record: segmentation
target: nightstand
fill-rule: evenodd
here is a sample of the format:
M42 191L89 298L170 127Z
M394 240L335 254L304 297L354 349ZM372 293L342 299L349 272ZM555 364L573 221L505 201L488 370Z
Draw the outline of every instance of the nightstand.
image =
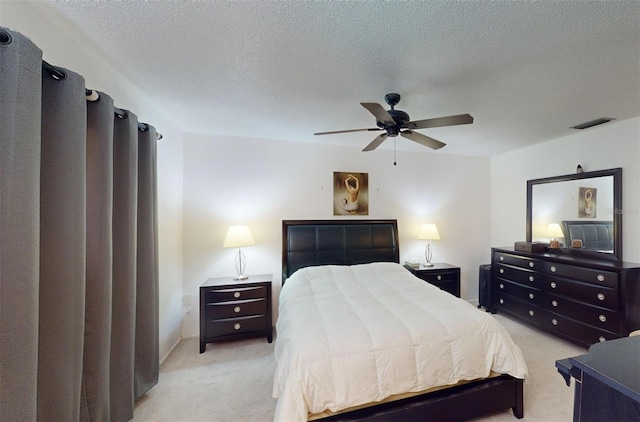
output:
M422 265L417 269L405 265L405 268L417 277L446 291L457 297L460 297L460 268L446 263L434 263L432 267L427 267Z
M234 280L231 276L227 277L209 278L200 287L200 353L204 352L207 343L261 335L267 336L268 343L272 343L272 295L271 290L272 274L264 274L260 275L251 275L245 280Z

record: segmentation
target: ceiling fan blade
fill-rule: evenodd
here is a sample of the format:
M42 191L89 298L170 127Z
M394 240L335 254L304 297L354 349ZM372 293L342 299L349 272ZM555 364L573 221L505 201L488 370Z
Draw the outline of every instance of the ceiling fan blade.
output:
M395 125L396 123L392 116L378 103L360 103L365 108L372 114L376 117L377 120L387 125Z
M384 133L378 136L369 144L361 151L371 151L375 149L386 139L388 135Z
M347 133L351 132L368 131L379 131L383 129L379 128L367 128L365 129L360 129L346 130L334 131L322 132L314 133L314 135L323 135L332 134Z
M471 124L474 120L472 116L468 114L462 114L458 115L455 115L443 117L427 119L409 122L408 128L413 129L420 129L447 126L466 124Z
M443 147L447 144L417 132L414 132L410 130L405 130L400 133L400 135L413 141L425 146L429 147L433 149L438 149Z

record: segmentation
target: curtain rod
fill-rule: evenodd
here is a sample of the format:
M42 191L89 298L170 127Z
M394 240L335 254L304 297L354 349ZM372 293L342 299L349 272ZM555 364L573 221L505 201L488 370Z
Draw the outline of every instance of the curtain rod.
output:
M66 77L66 73L61 69L54 66L43 60L42 63L42 67L53 79L58 80L64 80ZM99 94L97 91L85 88L85 93L87 101L95 101L99 100ZM121 109L114 106L114 114L119 118L124 119L128 117L128 113L124 110ZM149 124L140 122L138 124L138 129L144 132L149 131ZM157 132L156 135L158 140L162 139L163 137L161 133Z

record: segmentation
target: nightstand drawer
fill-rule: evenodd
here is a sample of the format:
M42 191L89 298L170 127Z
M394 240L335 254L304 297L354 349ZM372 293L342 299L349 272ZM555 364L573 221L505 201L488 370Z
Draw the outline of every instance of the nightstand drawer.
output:
M266 299L253 299L247 300L212 303L206 304L206 315L207 321L244 316L257 315L265 315L267 310Z
M251 316L235 318L231 318L211 321L208 322L206 328L206 337L208 338L254 332L265 332L266 316L264 315L260 315L258 316Z
M241 300L247 299L264 298L266 297L266 292L264 286L242 287L236 287L221 289L211 289L205 293L205 299L206 303L219 302Z
M412 268L406 265L405 268L417 277L457 297L460 297L460 268L446 263L436 263L429 267L423 266L419 268Z
M440 284L446 282L458 282L458 271L441 271L436 272L432 273L424 272L419 275L419 279L420 278L430 283L435 284Z

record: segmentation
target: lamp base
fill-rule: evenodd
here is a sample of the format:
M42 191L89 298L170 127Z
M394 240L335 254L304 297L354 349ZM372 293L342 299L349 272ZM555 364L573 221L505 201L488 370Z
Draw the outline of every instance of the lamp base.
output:
M435 265L432 263L428 262L423 266L428 267L432 267Z
M248 276L240 274L238 275L233 277L233 280L244 280L248 279Z

